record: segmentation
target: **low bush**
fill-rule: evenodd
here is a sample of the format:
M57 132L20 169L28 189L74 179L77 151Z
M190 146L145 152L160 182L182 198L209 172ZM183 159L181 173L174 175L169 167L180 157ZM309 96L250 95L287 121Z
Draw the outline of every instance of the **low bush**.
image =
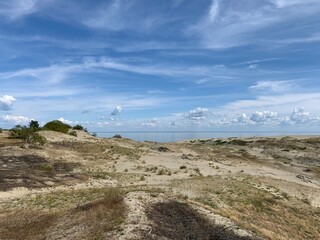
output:
M85 131L86 130L83 126L79 125L76 125L72 127L72 129L77 130Z
M54 121L49 122L44 125L43 130L47 130L56 131L62 133L66 133L64 134L68 133L68 132L71 128L71 126L62 122L58 120L54 120Z
M69 135L76 137L77 137L77 132L76 131L72 131L68 133L70 134Z
M123 137L119 134L115 134L112 138L121 138Z

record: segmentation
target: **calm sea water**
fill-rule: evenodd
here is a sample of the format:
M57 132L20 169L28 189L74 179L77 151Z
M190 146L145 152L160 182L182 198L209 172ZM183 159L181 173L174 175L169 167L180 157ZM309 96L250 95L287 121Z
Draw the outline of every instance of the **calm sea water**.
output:
M98 137L103 137L108 138L114 136L115 134L119 134L123 137L132 139L138 141L145 141L168 142L173 142L186 140L197 139L219 138L236 137L271 136L297 135L320 135L320 133L292 132L280 132L282 131L274 132L267 131L265 132L253 132L221 131L144 131L146 132L140 131L132 131L130 132L96 132Z

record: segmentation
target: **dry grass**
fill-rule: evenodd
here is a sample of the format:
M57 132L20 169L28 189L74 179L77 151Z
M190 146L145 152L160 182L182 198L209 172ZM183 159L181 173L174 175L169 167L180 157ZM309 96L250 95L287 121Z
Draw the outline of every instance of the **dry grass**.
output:
M70 163L61 161L51 162L47 159L36 155L12 156L0 156L0 190L5 191L17 187L25 187L32 188L47 187L46 182L49 181L59 184L67 182L83 180L85 179L85 175L81 173L73 173L74 169L81 165L77 163Z
M88 202L79 204L75 207L63 208L57 208L54 210L45 210L23 209L7 212L5 216L0 218L0 233L1 239L59 239L63 237L70 239L104 239L115 230L118 230L121 224L125 220L126 212L126 207L124 203L124 193L117 189L113 188L99 190L101 195L98 199ZM50 205L50 201L46 204Z
M212 211L234 220L241 227L251 230L259 235L272 239L316 239L320 234L320 219L319 210L311 206L306 202L295 198L291 198L274 188L264 190L256 179L247 176L243 178L202 177L182 181L177 181L173 184L177 189L188 190L193 189L193 194L197 196L193 200L200 202L211 207Z

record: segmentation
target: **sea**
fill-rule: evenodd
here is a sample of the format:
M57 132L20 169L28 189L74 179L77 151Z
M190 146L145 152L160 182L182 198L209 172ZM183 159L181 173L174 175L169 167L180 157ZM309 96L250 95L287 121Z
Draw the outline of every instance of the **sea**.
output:
M222 138L237 137L256 137L285 136L308 135L320 135L320 132L299 132L263 131L209 131L111 131L109 132L95 132L98 137L107 138L113 137L114 135L119 134L124 138L128 138L137 141L144 141L167 142L173 142L189 140L198 139Z

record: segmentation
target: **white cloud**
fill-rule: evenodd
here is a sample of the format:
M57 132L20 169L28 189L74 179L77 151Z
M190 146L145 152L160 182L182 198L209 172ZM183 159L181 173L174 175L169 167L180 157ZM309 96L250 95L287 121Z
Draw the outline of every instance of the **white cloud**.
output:
M305 111L305 109L303 108L295 108L291 115L290 116L290 120L296 123L304 123L309 121L310 119L310 113Z
M243 125L252 125L253 123L249 117L244 113L242 114L238 117L237 116L236 121L232 121L230 122L235 122L240 124Z
M144 32L162 25L170 21L170 17L165 18L157 11L153 11L151 7L148 6L148 2L144 2L144 7L140 6L141 2L137 1L115 0L107 3L99 4L91 11L89 15L87 14L79 20L84 25L91 28L107 30L112 31L120 31L124 30L131 29L135 31L144 31ZM149 11L145 11L146 8Z
M251 66L250 64L248 68L251 69L257 69L258 67L258 65L256 64L251 64Z
M261 38L257 38L256 32L280 23L284 23L295 19L298 17L312 16L312 15L320 12L320 2L317 0L280 0L260 1L237 0L236 4L232 1L217 1L213 0L204 17L197 23L188 29L190 34L198 33L202 40L203 47L212 48L226 48L249 44L257 45L258 44L268 44L267 39L277 39L277 35L271 35L261 41Z
M188 67L189 71L186 71L186 66L158 65L150 64L148 65L144 64L140 65L134 64L129 64L125 62L118 61L104 57L99 58L90 58L90 61L85 57L81 63L67 63L55 64L44 67L21 69L16 71L0 73L0 77L5 79L27 77L38 79L55 83L68 79L72 73L93 72L100 72L108 70L114 70L134 73L139 74L159 76L176 76L174 77L183 76L210 76L217 73L224 74L227 70L224 65L204 66L194 66Z
M216 19L219 13L219 1L217 0L212 0L212 1L209 12L208 16L208 20L211 22L215 22Z
M182 115L183 118L186 119L193 121L201 121L205 120L207 116L211 114L211 112L206 108L204 108L198 107L190 111L189 112Z
M232 102L223 107L220 111L233 112L246 112L250 111L252 112L258 109L268 109L272 111L284 113L289 113L289 109L293 109L297 106L308 106L309 109L316 112L316 113L320 113L319 109L320 101L320 93L296 93L292 94L273 95L265 96L259 96L255 99L247 100L240 100Z
M112 112L111 111L111 115L115 116L120 114L122 110L122 107L120 106L116 106Z
M141 126L146 127L159 127L160 125L160 121L157 119L151 119L153 120L143 122L141 125Z
M0 97L0 110L2 110L6 111L10 110L13 104L16 100L13 96L7 95L3 95L5 96Z
M172 127L176 127L180 126L180 123L177 121L173 121L169 123L169 126Z
M294 86L293 81L259 81L254 85L249 88L252 90L263 91L282 92L287 92L291 90Z
M262 112L257 111L253 113L252 114L250 118L251 121L261 123L261 122L265 122L276 119L278 115L277 112L266 111L262 111Z
M0 4L0 15L4 16L9 19L13 20L26 15L31 14L37 11L37 4L38 0L12 0L8 1L1 1Z
M21 124L24 123L24 124L28 123L31 119L28 118L23 116L19 116L7 115L2 115L0 119L5 122L17 124Z
M319 3L319 1L317 0L270 0L271 2L271 3L275 4L278 8L282 8L291 6L296 5L310 4L315 3Z
M61 123L64 123L70 125L74 124L73 123L72 121L64 119L63 117L60 118L56 120L63 122Z

